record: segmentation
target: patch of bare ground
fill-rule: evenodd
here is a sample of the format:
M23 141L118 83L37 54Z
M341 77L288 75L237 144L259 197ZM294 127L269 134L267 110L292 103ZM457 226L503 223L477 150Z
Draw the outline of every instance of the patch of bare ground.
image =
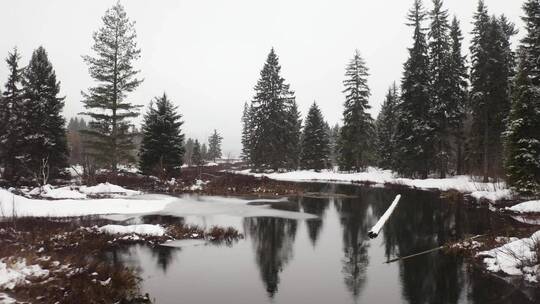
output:
M0 289L0 293L5 292L20 302L42 303L150 303L149 297L140 293L139 286L140 280L135 270L121 265L108 262L103 258L106 251L117 247L137 243L147 244L153 246L169 240L184 239L204 239L216 244L231 244L243 237L236 229L214 227L206 231L196 227L179 224L165 224L166 232L165 236L125 235L113 235L100 232L98 226L111 223L109 221L92 218L64 218L60 219L34 218L19 218L0 222L0 261L8 265L23 262L27 265L37 265L47 272L45 276L27 277L25 282L18 284L12 289Z

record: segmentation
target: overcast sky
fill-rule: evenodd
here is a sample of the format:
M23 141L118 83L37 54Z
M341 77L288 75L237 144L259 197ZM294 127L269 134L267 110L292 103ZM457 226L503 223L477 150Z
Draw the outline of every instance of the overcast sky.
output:
M411 30L404 25L407 12L414 0L212 0L161 0L157 1L137 0L122 0L130 19L136 21L137 40L143 54L137 64L145 81L129 98L134 103L147 105L153 97L166 92L183 115L185 135L205 141L215 127L224 137L223 152L237 154L240 150L240 120L244 102L252 99L253 89L270 48L274 47L280 59L283 75L294 91L303 117L313 101L317 101L330 124L340 122L343 102L342 86L344 67L353 55L355 49L359 49L366 60L371 74L369 82L372 91L371 104L373 117L377 114L387 89L393 81L399 81L411 41ZM4 0L0 2L1 19L0 57L4 57L16 45L22 54L22 64L26 65L33 50L42 44L48 52L62 86L62 94L66 96L65 114L68 119L82 110L80 91L93 85L87 69L80 56L91 52L92 33L100 27L102 14L117 0L91 0L85 1L63 0ZM445 6L461 20L467 48L470 35L472 17L477 5L477 0L446 0ZM522 0L484 0L491 14L505 14L521 28L520 20ZM7 76L7 68L4 63L0 68L0 80L3 84ZM427 8L431 7L431 1L424 1Z

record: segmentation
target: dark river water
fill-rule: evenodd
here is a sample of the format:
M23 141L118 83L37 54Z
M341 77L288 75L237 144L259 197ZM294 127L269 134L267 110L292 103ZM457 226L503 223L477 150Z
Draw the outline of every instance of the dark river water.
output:
M484 208L474 208L468 204L441 199L438 194L411 190L394 190L341 185L311 184L306 186L313 192L320 192L325 195L295 198L272 204L272 208L294 211L302 211L317 215L316 219L298 220L270 217L217 217L209 218L193 216L189 218L147 217L146 222L158 223L165 221L194 222L200 225L229 224L239 228L246 238L228 246L187 244L181 247L159 247L133 246L118 251L111 255L114 260L131 266L138 270L142 280L142 290L158 303L292 303L296 304L337 303L536 303L502 279L484 274L469 265L459 256L444 253L440 251L389 264L385 263L388 259L411 254L434 248L449 241L500 229L505 225L506 219ZM402 193L402 200L377 239L369 239L367 233L388 207L397 193Z

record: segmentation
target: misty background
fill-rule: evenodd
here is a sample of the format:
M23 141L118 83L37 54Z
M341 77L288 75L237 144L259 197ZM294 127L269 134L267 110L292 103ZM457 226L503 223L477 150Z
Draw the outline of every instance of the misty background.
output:
M137 41L142 53L136 64L145 80L139 88L127 98L132 102L144 106L142 114L152 98L166 92L172 101L177 105L185 123L183 129L186 136L205 141L215 128L224 136L223 153L236 155L240 153L241 117L244 102L251 100L256 82L270 48L274 47L280 59L282 74L293 90L303 118L314 99L319 104L324 116L331 125L341 121L344 100L342 84L345 66L353 56L355 48L360 50L370 69L371 113L375 118L389 85L394 81L399 83L408 48L412 43L412 29L405 25L407 13L414 1L392 0L294 0L257 1L251 0L146 1L142 0L122 0L130 19L136 21ZM15 45L22 54L21 65L26 65L33 50L42 44L46 48L61 85L61 95L66 96L64 113L67 120L83 110L80 92L91 86L92 82L81 56L91 54L92 35L102 24L101 17L117 0L74 1L70 0L18 0L0 2L2 37L0 41L0 57L5 58ZM468 54L472 18L477 6L477 0L453 0L444 2L451 15L458 15L465 38L463 52ZM521 29L521 1L497 0L484 0L491 14L504 14ZM7 77L7 66L3 61L0 67L0 79L2 86ZM431 8L431 1L423 1L427 9Z

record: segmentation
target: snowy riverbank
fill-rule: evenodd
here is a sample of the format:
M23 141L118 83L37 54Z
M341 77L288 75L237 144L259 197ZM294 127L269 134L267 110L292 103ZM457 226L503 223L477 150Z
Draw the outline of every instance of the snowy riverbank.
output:
M294 171L282 173L253 173L249 170L237 171L233 173L249 175L259 177L264 176L274 180L294 182L319 182L342 183L371 183L379 185L390 184L401 185L409 187L428 190L435 189L443 191L454 190L464 193L469 194L476 199L486 199L491 201L495 201L512 198L512 192L506 188L505 183L487 183L479 182L468 176L457 176L441 179L435 178L421 179L399 178L392 171L369 167L365 172L351 173L346 173L330 171L323 171L319 172L311 171Z

